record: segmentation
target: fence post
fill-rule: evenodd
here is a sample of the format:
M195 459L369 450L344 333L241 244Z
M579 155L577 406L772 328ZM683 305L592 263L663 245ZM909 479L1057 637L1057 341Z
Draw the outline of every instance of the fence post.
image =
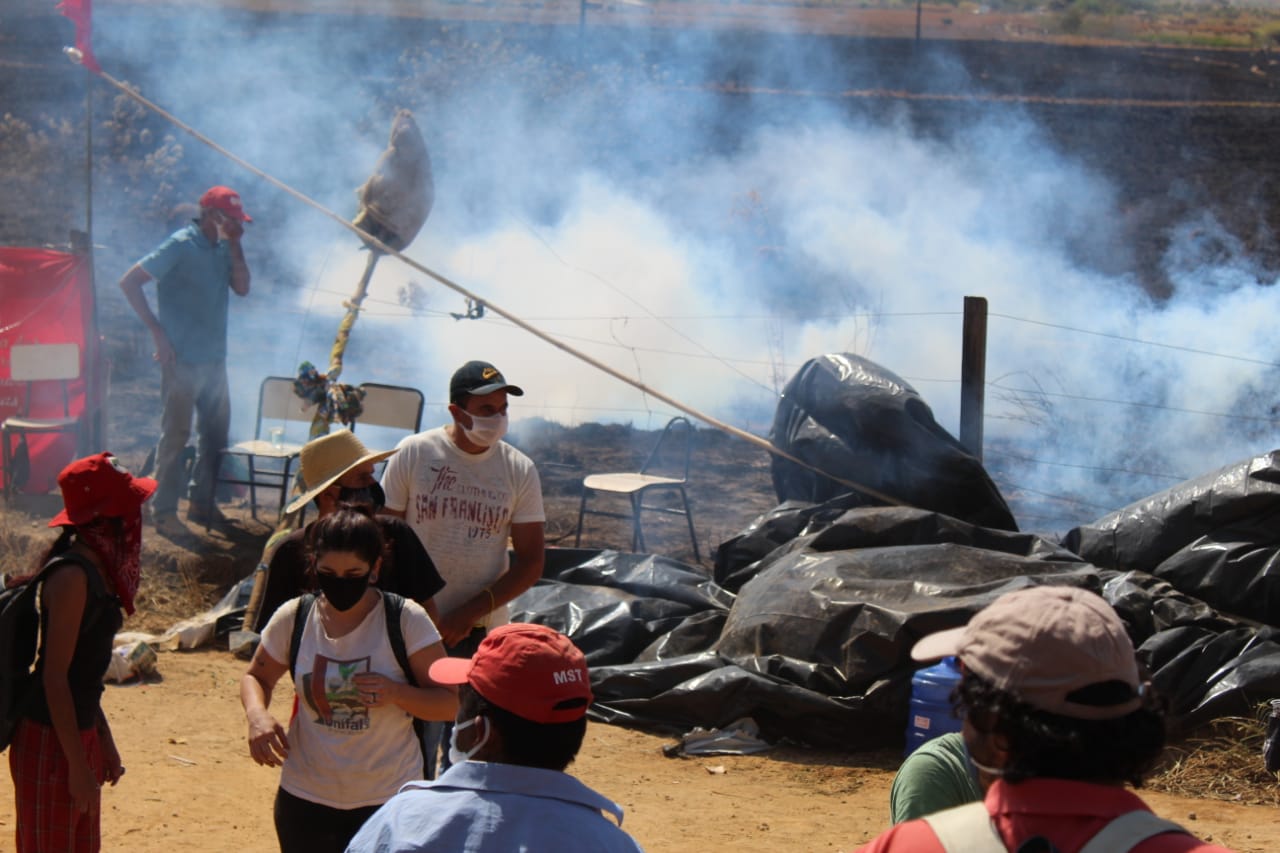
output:
M982 297L965 296L964 301L960 408L960 443L981 462L983 455L983 429L985 390L985 371L987 324L987 300Z

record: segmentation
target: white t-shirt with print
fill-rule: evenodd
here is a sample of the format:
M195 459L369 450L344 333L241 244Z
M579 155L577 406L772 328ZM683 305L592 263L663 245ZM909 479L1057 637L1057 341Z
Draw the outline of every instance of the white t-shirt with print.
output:
M499 442L478 455L459 450L442 426L401 440L397 453L389 458L382 481L387 509L405 512L405 521L414 528L447 586L434 597L441 613L448 613L497 579L508 568L508 541L512 524L546 521L539 477L532 460L506 442ZM504 624L508 619L505 605L490 615L490 626Z
M378 805L390 798L405 782L422 778L423 762L410 715L393 703L371 708L363 703L353 680L356 673L377 672L401 684L409 681L396 660L387 635L385 604L381 600L352 632L336 639L326 635L317 606L313 606L299 642L295 688L297 698L296 713L288 726L289 754L283 765L280 784L289 793L312 802L341 809ZM287 665L299 597L282 604L262 631L261 644L268 656ZM440 641L439 633L421 606L406 599L400 619L407 656Z

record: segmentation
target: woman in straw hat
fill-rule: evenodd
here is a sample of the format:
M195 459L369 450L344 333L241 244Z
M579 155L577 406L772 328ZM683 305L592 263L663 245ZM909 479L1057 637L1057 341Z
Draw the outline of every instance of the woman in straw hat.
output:
M423 765L413 721L452 719L458 706L455 688L436 685L427 674L432 663L445 655L438 631L420 605L370 587L382 565L383 544L380 529L365 509L340 507L315 523L309 540L310 570L321 595L295 598L281 606L270 619L240 688L247 721L251 757L262 766L283 766L274 809L277 836L283 853L340 853L365 820L406 782L422 778ZM287 731L268 711L273 690L282 675L292 671L297 707Z
M303 509L313 500L320 519L335 511L340 503L364 506L376 514L385 500L374 475L375 465L393 455L396 451L371 452L351 431L343 429L311 440L303 447L300 457L300 473L307 490L294 499L286 509L291 513ZM376 515L375 519L387 545L376 586L422 604L434 623L436 614L433 598L444 586L444 582L415 532L406 522L392 516ZM257 612L247 627L260 633L275 611L286 601L312 589L309 578L306 543L313 524L292 532L272 552L264 578L260 582L265 584Z
M40 584L40 641L33 678L8 753L15 791L17 822L16 840L18 853L46 853L50 851L97 851L100 847L101 786L105 782L115 785L125 771L100 702L115 635L122 623L121 609L132 615L140 577L142 506L158 485L151 479L134 477L106 452L71 462L57 477L65 507L48 525L61 528L61 534L45 554L39 576L31 582Z

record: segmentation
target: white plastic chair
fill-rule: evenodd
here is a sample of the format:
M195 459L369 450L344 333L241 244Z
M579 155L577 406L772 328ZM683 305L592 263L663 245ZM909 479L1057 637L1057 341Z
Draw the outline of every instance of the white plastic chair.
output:
M632 525L632 551L644 551L642 511L685 517L687 523L695 559L701 561L686 490L694 430L690 420L678 415L666 424L657 443L638 472L603 473L587 475L584 479L574 547L580 546L585 515L591 515L630 520ZM629 501L630 513L587 508L588 500L600 494L624 495ZM676 492L680 500L679 506L658 505L645 502L646 496L661 491Z
M221 451L219 471L226 457L243 457L247 466L247 475L244 479L220 474L217 482L249 486L251 515L257 520L257 491L259 487L279 491L278 516L282 514L292 482L293 467L301 452L302 444L284 440L288 423L295 422L310 424L315 417L316 405L297 396L294 392L294 379L286 377L267 377L261 384L253 439L238 442Z

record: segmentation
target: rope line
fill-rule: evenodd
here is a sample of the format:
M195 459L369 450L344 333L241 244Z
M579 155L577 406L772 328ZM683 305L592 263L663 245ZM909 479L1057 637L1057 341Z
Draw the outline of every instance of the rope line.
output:
M381 253L395 257L403 263L470 300L483 303L487 309L559 350L669 405L687 415L750 443L832 481L891 505L905 505L904 501L860 483L833 475L774 446L769 442L673 398L575 349L438 272L407 256L356 226L313 199L240 157L104 71L97 71L97 76L128 97L136 101L247 171L261 178L288 195L338 224Z

